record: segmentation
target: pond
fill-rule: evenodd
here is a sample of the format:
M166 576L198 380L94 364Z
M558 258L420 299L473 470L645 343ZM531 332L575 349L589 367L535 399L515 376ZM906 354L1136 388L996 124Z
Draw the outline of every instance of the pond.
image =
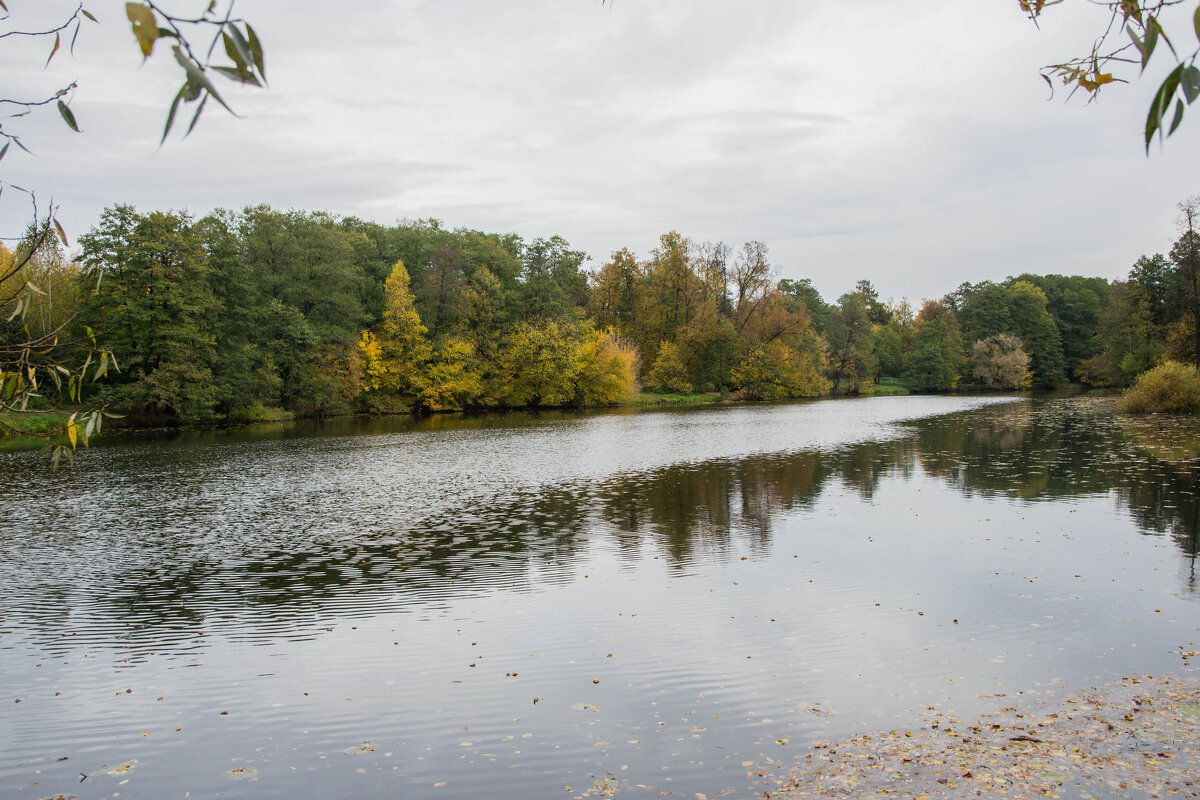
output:
M1183 672L1182 652L1200 640L1195 568L1200 522L1200 431L1193 420L1123 420L1110 400L902 397L656 411L353 421L233 431L110 437L56 474L37 453L0 453L0 753L0 794L7 798L355 797L359 798L752 796L760 773L790 764L819 739L906 726L932 709L969 716L1133 675Z

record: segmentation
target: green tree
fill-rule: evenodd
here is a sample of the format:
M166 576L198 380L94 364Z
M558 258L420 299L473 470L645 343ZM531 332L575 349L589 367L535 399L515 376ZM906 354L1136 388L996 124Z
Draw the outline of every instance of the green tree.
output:
M966 357L962 334L953 311L941 303L927 302L918 316L916 332L912 349L908 356L903 377L904 382L914 391L939 392L953 391L957 386L966 363Z
M557 235L547 239L536 239L525 248L522 284L520 292L522 315L525 319L576 319L587 305L589 288L587 274L581 267L588 258L587 254L571 248L567 241Z
M845 294L839 298L839 306L826 316L825 327L825 337L828 344L828 373L833 382L833 388L853 394L859 393L862 387L873 382L878 366L873 350L872 327L869 317L868 298L860 291Z
M879 375L898 378L901 374L903 369L905 356L902 339L896 329L889 325L881 325L874 328L872 335L872 352L879 366Z
M218 398L212 380L212 366L216 358L212 321L220 307L208 284L206 255L196 229L188 215L157 212L142 215L128 205L106 208L97 227L80 238L81 258L88 269L100 271L99 289L87 297L80 321L95 330L122 363L124 371L102 395L120 407L191 420L212 418Z
M1021 339L1030 355L1033 386L1041 388L1052 388L1058 386L1064 378L1064 362L1059 331L1048 309L1048 303L1045 293L1038 287L1025 281L1015 281L1008 289L1010 298L1011 332Z

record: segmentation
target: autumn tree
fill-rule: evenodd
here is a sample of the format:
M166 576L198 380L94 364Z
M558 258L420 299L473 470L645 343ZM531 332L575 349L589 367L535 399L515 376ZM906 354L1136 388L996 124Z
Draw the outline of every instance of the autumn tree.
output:
M638 391L639 356L632 343L621 339L613 328L585 332L576 350L577 376L577 401L586 406L602 406L613 405L633 397Z
M742 396L748 399L778 399L796 397L813 397L823 395L829 391L830 383L821 373L820 350L792 348L778 340L765 344L755 344L744 359L733 369L732 377Z
M576 379L578 367L573 339L568 331L552 320L542 322L518 322L505 336L502 358L504 380L502 402L513 407L567 406L574 400L576 393Z
M647 385L666 393L687 394L692 393L693 387L688 379L687 370L680 355L679 349L672 341L663 341L658 348L656 357L647 377Z
M645 301L644 268L626 247L612 253L610 260L592 275L592 288L589 301L589 309L592 319L601 327L615 327L629 336L635 336L642 321L642 312Z
M971 355L974 378L990 389L1013 389L1028 388L1033 377L1029 369L1030 358L1019 339L1008 334L998 334L974 343Z
M397 261L385 285L385 307L382 321L376 332L362 331L359 345L364 363L366 377L364 389L368 394L375 393L386 401L392 397L413 400L421 395L427 387L426 371L433 352L426 337L427 330L416 310L408 273L402 261Z

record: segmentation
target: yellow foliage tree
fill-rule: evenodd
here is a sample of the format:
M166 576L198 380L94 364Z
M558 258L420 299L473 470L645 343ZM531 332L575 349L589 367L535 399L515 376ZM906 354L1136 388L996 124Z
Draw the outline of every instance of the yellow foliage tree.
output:
M593 331L584 337L576 350L576 361L578 369L577 397L585 405L592 406L616 404L633 396L638 390L639 357L635 346L620 339L613 327L600 331Z
M821 373L822 352L815 334L810 334L815 341L799 349L791 347L778 340L754 346L743 361L733 370L732 377L744 397L752 399L777 399L793 397L812 397L826 394L830 388L830 383Z
M670 341L663 341L658 348L658 353L647 378L647 383L651 386L665 392L681 394L690 394L694 388L688 379L687 370L682 360L679 349L675 343Z
M505 347L502 362L504 402L513 407L563 406L571 403L575 397L575 381L578 368L575 357L575 344L568 335L557 323L551 321L540 324L519 323L511 329L505 339Z
M432 349L426 337L427 330L416 310L408 273L402 261L397 261L385 285L385 305L383 319L377 332L363 331L360 338L359 348L363 361L364 393L376 393L393 398L413 398L421 396L428 383L428 369L432 354Z
M476 404L482 392L482 376L474 345L464 338L451 337L444 341L437 357L429 367L427 384L422 393L422 405L432 411L461 410Z

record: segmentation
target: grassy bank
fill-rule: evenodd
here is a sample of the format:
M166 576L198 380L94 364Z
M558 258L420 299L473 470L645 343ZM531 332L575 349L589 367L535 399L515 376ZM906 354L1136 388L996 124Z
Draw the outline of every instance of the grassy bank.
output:
M627 404L635 406L666 405L696 405L722 403L723 399L721 393L678 394L647 392L640 392Z
M10 413L0 414L0 437L15 436L13 437L45 435L65 428L70 414L61 412L34 412L30 413Z

